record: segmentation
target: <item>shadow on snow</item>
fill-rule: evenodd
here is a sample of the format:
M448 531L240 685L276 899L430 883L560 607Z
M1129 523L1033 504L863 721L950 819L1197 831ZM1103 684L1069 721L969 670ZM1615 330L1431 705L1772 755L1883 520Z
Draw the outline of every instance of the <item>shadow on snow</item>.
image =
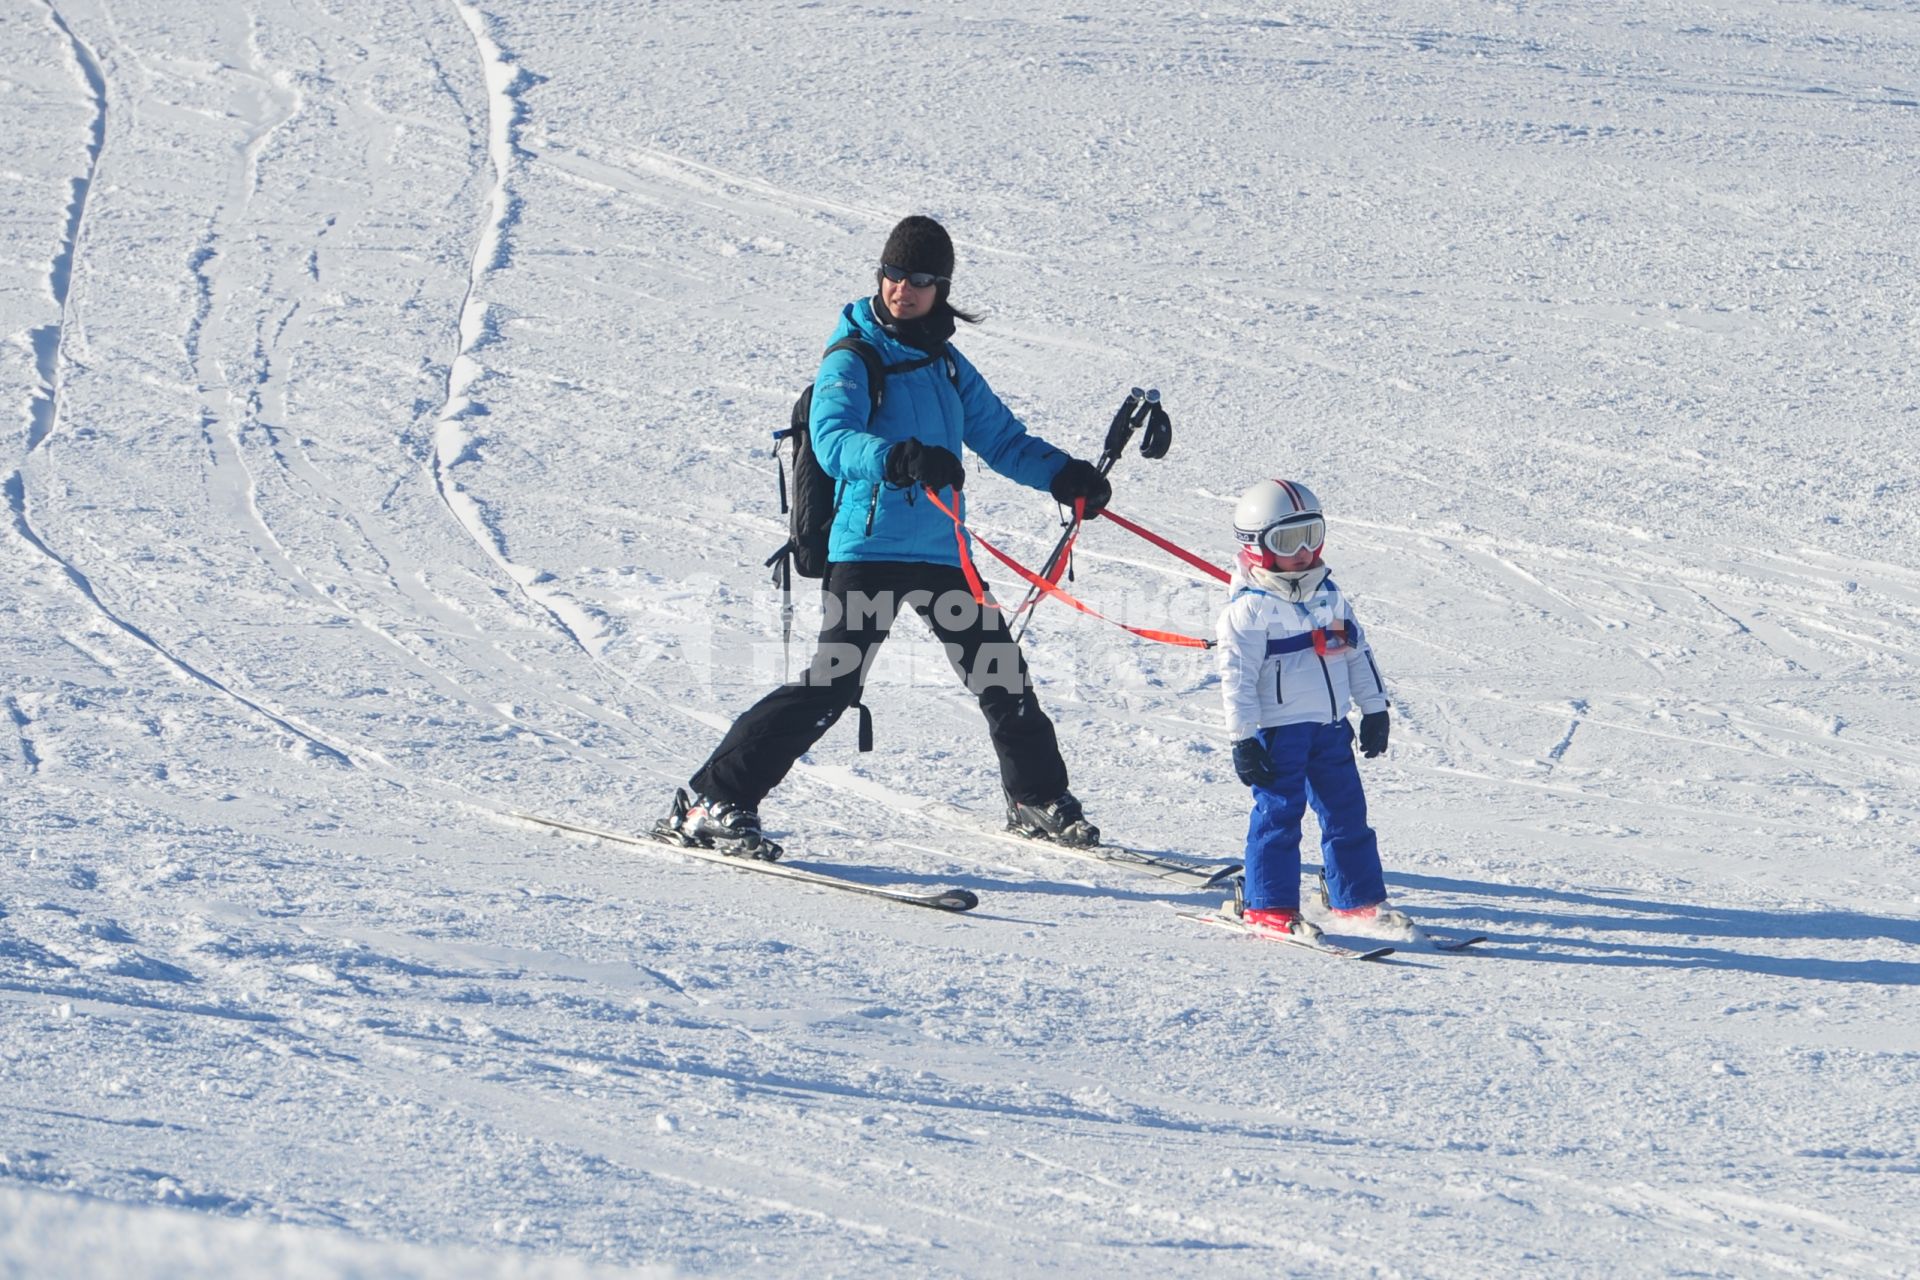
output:
M1827 910L1768 910L1659 901L1576 890L1497 884L1415 874L1388 873L1387 880L1398 889L1540 904L1537 909L1480 903L1463 907L1424 906L1416 912L1421 921L1485 931L1492 945L1507 944L1500 954L1515 959L1639 967L1718 969L1814 980L1920 986L1920 962L1781 953L1700 944L1700 939L1863 944L1883 941L1920 947L1920 919ZM1643 940L1645 935L1672 935L1674 943ZM1527 929L1544 925L1554 932L1544 937ZM1633 934L1641 938L1609 938L1607 934ZM1503 935L1497 931L1502 924L1517 930Z

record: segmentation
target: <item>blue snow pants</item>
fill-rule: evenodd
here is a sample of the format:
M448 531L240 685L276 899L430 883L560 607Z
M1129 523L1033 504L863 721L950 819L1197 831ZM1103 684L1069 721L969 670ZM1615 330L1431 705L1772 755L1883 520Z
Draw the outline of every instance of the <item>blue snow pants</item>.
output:
M1366 800L1352 748L1354 732L1345 718L1330 724L1295 724L1263 729L1258 733L1280 773L1272 785L1253 787L1254 802L1245 851L1245 905L1251 909L1299 909L1300 899L1302 817L1310 802L1322 830L1322 853L1329 898L1335 908L1352 908L1382 902L1386 896L1376 836L1367 821Z

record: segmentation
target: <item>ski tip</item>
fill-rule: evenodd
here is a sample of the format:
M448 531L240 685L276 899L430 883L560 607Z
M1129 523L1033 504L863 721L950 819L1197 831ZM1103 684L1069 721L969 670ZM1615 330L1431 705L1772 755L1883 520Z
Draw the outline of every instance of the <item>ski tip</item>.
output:
M1243 865L1238 863L1231 863L1222 866L1209 877L1201 887L1210 889L1218 887L1229 882L1242 873L1244 869Z

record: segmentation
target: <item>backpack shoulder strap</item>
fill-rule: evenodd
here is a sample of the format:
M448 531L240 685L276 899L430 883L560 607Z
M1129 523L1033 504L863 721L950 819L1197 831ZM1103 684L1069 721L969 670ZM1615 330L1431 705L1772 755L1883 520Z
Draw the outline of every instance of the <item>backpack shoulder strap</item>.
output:
M849 336L834 342L823 353L823 358L837 351L848 350L858 355L866 369L869 387L870 413L879 409L883 398L883 389L886 375L898 368L888 366L882 362L879 352L870 344L862 339Z
M861 359L867 370L869 385L870 413L877 411L883 402L885 380L889 375L917 370L938 361L943 362L948 379L957 392L959 388L959 376L957 363L950 349L944 346L939 353L892 364L883 363L879 353L872 345L862 339L850 336L841 339L830 345L823 354L823 359L835 351L848 350L855 352Z
M941 362L949 382L958 392L960 384L960 378L956 352L950 343L943 343L939 352L929 359L936 359Z
M944 344L939 352L914 359L882 366L887 374L902 373L920 369L937 362L941 362L949 381L958 392L960 380L957 362L950 347Z

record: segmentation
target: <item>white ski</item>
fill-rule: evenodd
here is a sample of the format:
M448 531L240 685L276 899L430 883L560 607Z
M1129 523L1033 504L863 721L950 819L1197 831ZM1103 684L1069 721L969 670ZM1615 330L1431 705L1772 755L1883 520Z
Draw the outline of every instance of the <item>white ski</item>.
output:
M727 855L711 849L651 835L639 835L610 831L572 822L510 810L506 816L523 822L619 844L674 851L693 859L813 885L948 912L966 912L978 906L978 896L965 888L954 888L928 894L871 886L839 876L766 860Z
M1377 960L1394 953L1394 946L1382 946L1364 950L1358 950L1322 940L1318 941L1251 925L1238 917L1217 910L1209 912L1177 911L1177 915L1245 935L1313 951L1335 958L1365 960Z
M994 829L961 809L944 804L932 804L917 811L934 822L947 824L970 835L979 835L1026 849L1055 854L1062 857L1108 865L1196 889L1215 888L1243 870L1239 862L1209 863L1170 851L1142 849L1122 844L1105 843L1093 846L1075 846Z

